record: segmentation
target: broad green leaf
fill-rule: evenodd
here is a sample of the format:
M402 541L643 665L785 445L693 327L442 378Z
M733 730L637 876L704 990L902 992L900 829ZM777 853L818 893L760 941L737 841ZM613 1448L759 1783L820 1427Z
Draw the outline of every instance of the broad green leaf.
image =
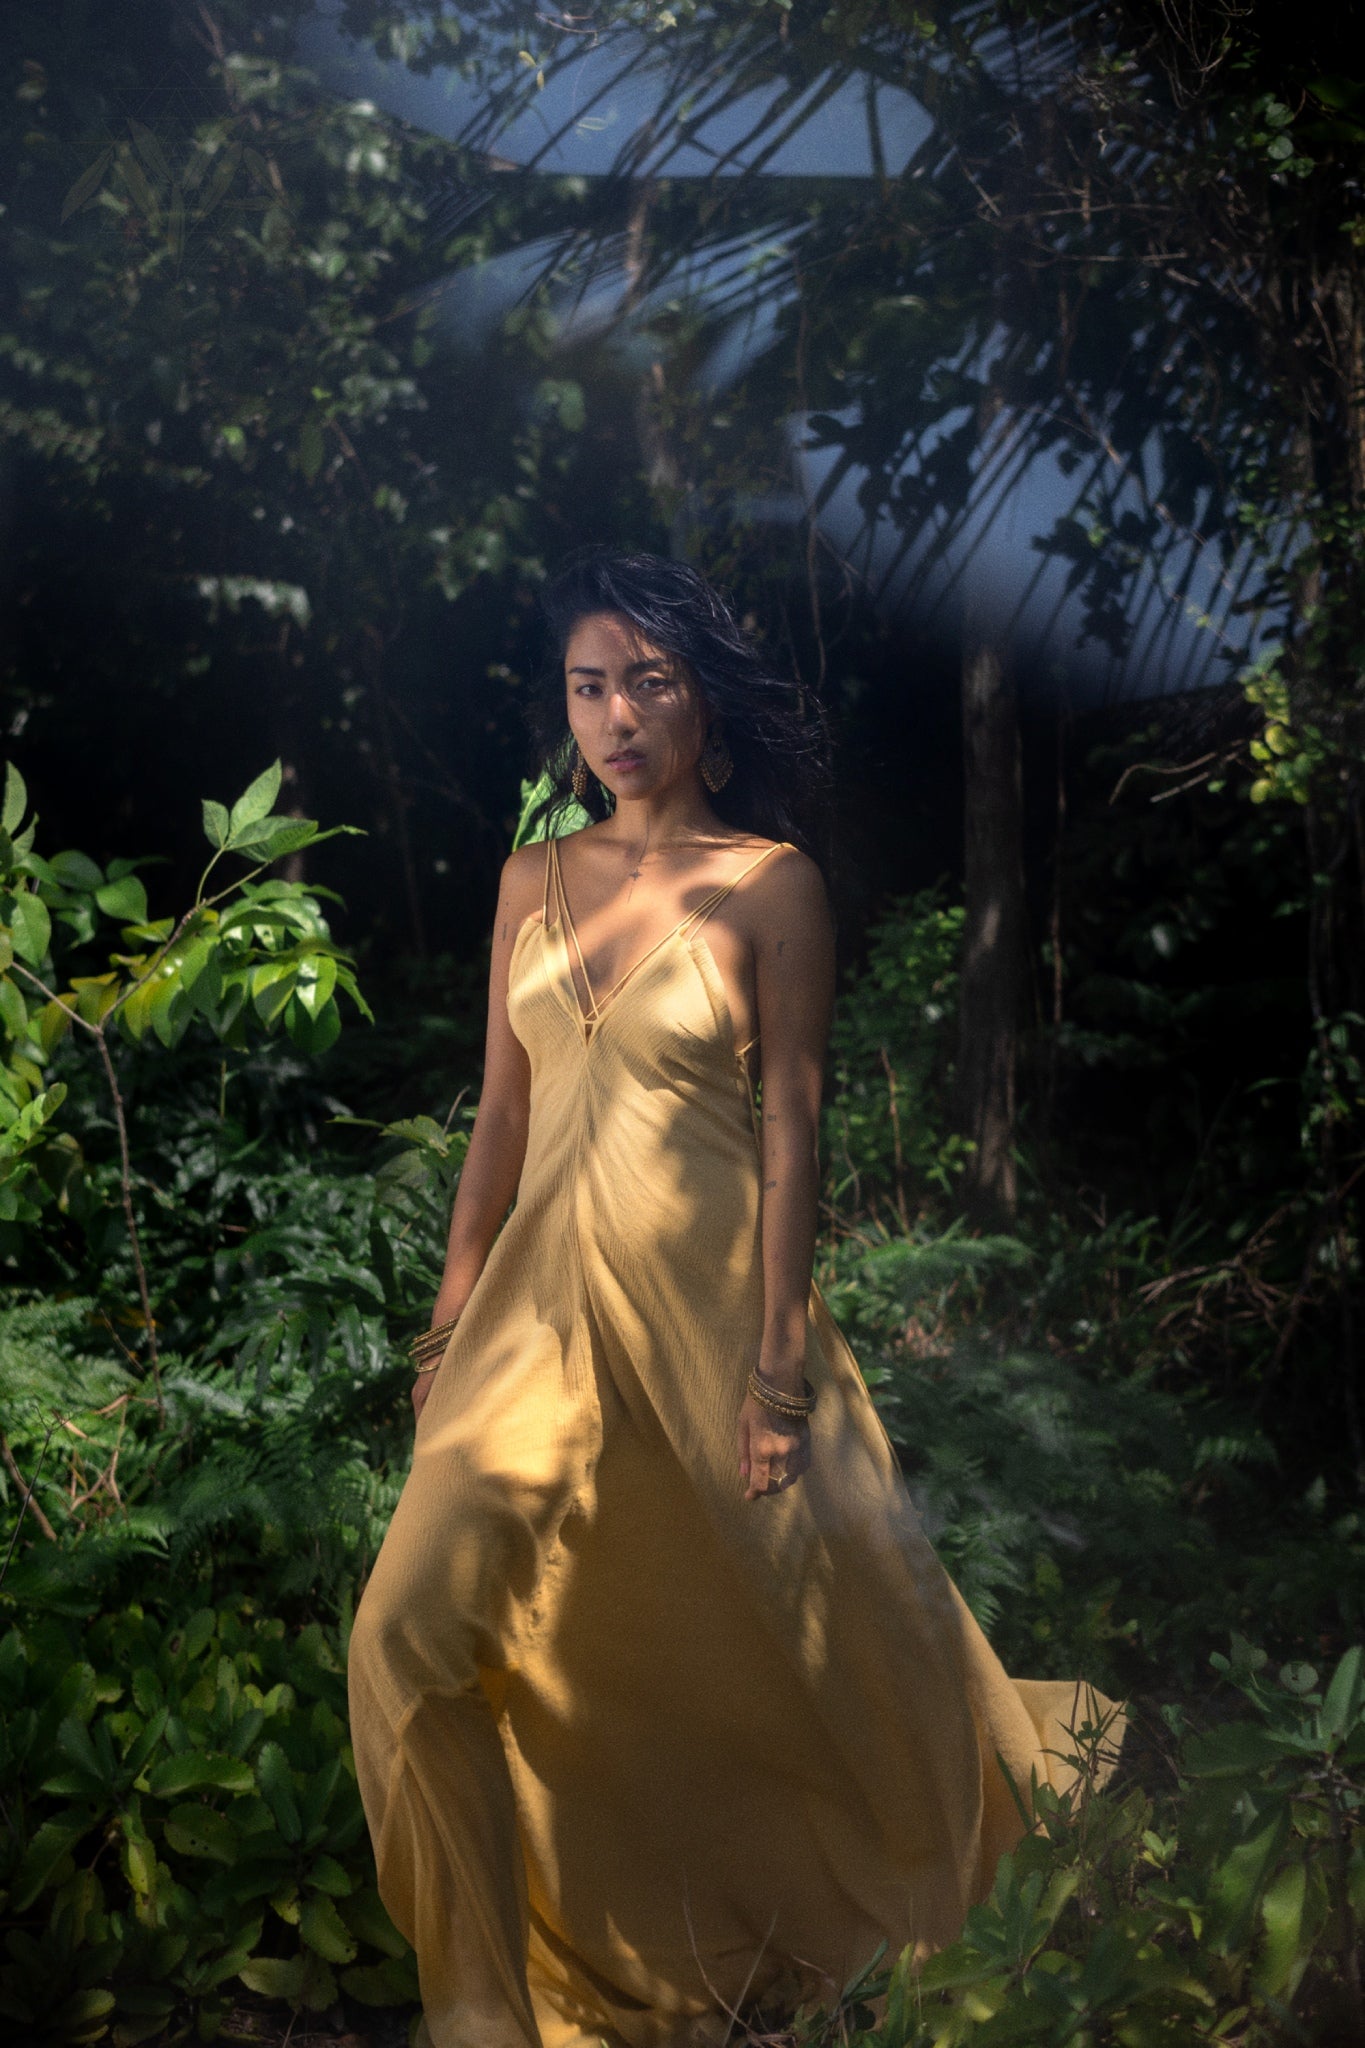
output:
M210 1016L221 999L223 991L221 949L215 944L209 943L208 954L201 967L196 965L192 985L188 983L188 977L182 969L182 985L186 986L193 1006L206 1016Z
M164 1833L170 1847L185 1855L210 1859L230 1866L234 1862L241 1848L241 1838L238 1831L226 1816L202 1804L183 1804L173 1809L166 1819Z
M151 984L145 984L130 995L119 1010L118 1021L121 1028L135 1043L140 1043L150 1022L152 1005Z
M276 1022L294 995L298 969L292 964L281 965L271 962L256 970L252 978L252 1004L260 1020L268 1028Z
M302 1955L287 1959L254 1957L236 1972L247 1988L267 1997L291 2001L297 1999L305 1986L306 1960Z
M311 1887L337 1898L344 1898L352 1891L354 1881L334 1858L325 1854L318 1857L309 1870L306 1882Z
M384 1959L380 1964L356 1965L344 1971L340 1979L343 1990L360 2004L376 2008L395 2007L417 2002L420 1996L415 1959L409 1952Z
M77 1014L91 1024L101 1021L118 998L120 991L118 977L111 972L103 975L91 977L73 977L71 987L76 999Z
M127 1838L123 1847L122 1861L125 1874L134 1893L140 1897L148 1897L156 1888L157 1860L150 1842L140 1838Z
M29 1012L23 993L14 981L6 976L0 979L0 1017L11 1039L22 1040L27 1036Z
M337 982L337 961L329 955L320 955L301 969L298 984L298 1000L311 1017L316 1019L332 997Z
M254 935L259 931L272 932L286 932L298 929L299 919L285 907L259 901L252 895L228 907L223 913L219 927L219 935L224 939L246 933Z
M174 918L168 917L125 926L124 935L129 943L139 943L152 947L158 946L168 939L174 927Z
M28 801L26 785L17 767L12 762L7 764L3 800L0 804L0 826L12 836L18 832Z
M94 1776L100 1776L100 1764L86 1723L78 1715L69 1715L63 1719L58 1731L57 1748L71 1761Z
M335 1002L329 1002L316 1017L310 1016L295 996L285 1012L284 1027L289 1038L307 1055L317 1057L327 1052L340 1036L341 1018Z
M116 2001L113 1991L90 1988L74 1992L63 2001L52 2016L52 2024L58 2031L58 2037L78 2042L84 2039L94 2039L103 2029L86 2032L114 2008Z
M1235 1777L1254 1772L1286 1759L1312 1753L1313 1746L1296 1735L1283 1734L1263 1725L1246 1722L1234 1722L1189 1740L1182 1753L1182 1771L1194 1777Z
M69 1814L42 1822L29 1842L8 1892L8 1906L11 1911L25 1912L60 1872L72 1849L98 1820L99 1814L93 1811L87 1814Z
M1365 1647L1354 1645L1343 1655L1328 1685L1318 1717L1319 1726L1324 1741L1335 1746L1353 1729L1365 1706Z
M225 806L212 800L204 799L202 805L203 829L211 845L220 849L225 846L229 832L229 815Z
M278 795L282 780L282 765L278 759L255 779L232 807L229 820L229 841L235 847L244 835L245 829L267 818Z
M400 1957L407 1951L407 1943L394 1925L374 1886L370 1885L341 1902L339 1910L344 1922L358 1938L390 1957Z
M259 826L246 828L240 838L233 838L233 850L251 859L260 861L281 859L313 843L319 836L316 821L283 817L265 819Z
M300 1934L308 1946L330 1963L350 1963L356 1958L356 1943L341 1921L333 1898L319 1891L304 1901L300 1916Z
M23 892L13 897L9 917L15 952L30 966L36 968L42 965L50 943L51 919L47 906L35 893Z
M1287 1809L1275 1813L1258 1834L1234 1847L1213 1870L1208 1890L1208 1907L1203 1939L1215 1951L1229 1952L1247 1941L1261 1890L1288 1826Z
M49 1054L72 1027L73 1010L76 1006L64 1001L54 1001L44 1005L38 1016L37 1025L38 1038L44 1053Z
M124 1772L135 1775L140 1774L162 1739L169 1716L166 1707L155 1707L148 1720L129 1748L124 1759ZM145 1669L135 1676L154 1681L153 1675Z
M64 888L88 892L99 889L105 882L104 872L90 857L75 849L68 849L54 855L49 865L52 874Z
M243 1760L223 1754L192 1750L180 1755L163 1759L148 1776L148 1789L157 1798L170 1798L214 1786L233 1793L249 1793L255 1789L251 1770Z
M262 1746L257 1759L257 1774L261 1792L270 1808L282 1836L288 1842L297 1842L302 1829L290 1765L278 1743L268 1742Z
M1291 1991L1309 1957L1300 1954L1308 1875L1306 1864L1299 1861L1290 1864L1275 1877L1262 1898L1260 1911L1265 1930L1265 1938L1256 1976L1263 1989L1275 1998Z
M6 974L12 966L14 958L14 946L12 929L6 924L0 924L0 974Z
M148 911L145 886L137 876L129 875L119 880L106 883L95 891L95 901L104 913L124 923L143 923L147 919Z

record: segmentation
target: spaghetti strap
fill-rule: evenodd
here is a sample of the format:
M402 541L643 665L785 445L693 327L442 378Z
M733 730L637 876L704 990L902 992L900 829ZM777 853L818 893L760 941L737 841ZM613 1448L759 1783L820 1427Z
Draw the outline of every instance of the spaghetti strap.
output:
M690 938L740 883L771 854L789 842L773 842L731 880L710 892L700 903L650 946L600 998L594 990L564 885L557 841L549 840L547 856L546 907L548 913L550 884L553 879L557 920L567 951L572 947L587 999L585 1006L574 987L574 1001L583 1027L589 1034L600 1021L611 1002L636 973L666 945L678 937Z
M550 922L549 911L552 863L556 841L552 834L546 834L546 852L544 866L544 881L542 911L542 927L547 928Z
M789 845L789 842L774 842L760 853L755 859L730 881L714 890L680 923L679 929L699 929L735 888L742 882L773 853Z

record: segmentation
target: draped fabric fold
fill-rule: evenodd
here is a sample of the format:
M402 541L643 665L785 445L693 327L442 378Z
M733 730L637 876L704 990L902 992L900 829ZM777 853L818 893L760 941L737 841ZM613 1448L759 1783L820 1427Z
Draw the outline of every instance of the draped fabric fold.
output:
M1010 1783L1069 1782L1075 1727L1113 1711L1087 1687L1010 1680L928 1544L850 1350L812 1288L806 1370L818 1393L811 1472L783 1495L746 1505L736 1476L735 1417L761 1335L760 1170L749 1082L700 914L684 921L585 1018L571 972L572 931L552 855L546 909L523 924L513 952L508 1012L532 1065L530 1131L518 1198L444 1355L418 1426L413 1466L358 1613L349 1659L355 1757L387 1908L417 1950L427 2032L435 2048L682 2048L724 2038L723 2007L770 1992L827 1998L884 1942L929 1951L952 1939L1022 1827Z

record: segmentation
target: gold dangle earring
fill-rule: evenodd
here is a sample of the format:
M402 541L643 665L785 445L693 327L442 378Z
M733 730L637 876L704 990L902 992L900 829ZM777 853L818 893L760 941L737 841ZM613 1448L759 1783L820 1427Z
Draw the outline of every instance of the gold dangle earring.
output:
M712 727L700 763L700 773L707 788L713 795L723 789L733 775L734 761L727 744L718 728Z
M574 763L571 773L570 782L573 795L580 804L584 803L588 794L589 778L588 766L576 741L574 747Z

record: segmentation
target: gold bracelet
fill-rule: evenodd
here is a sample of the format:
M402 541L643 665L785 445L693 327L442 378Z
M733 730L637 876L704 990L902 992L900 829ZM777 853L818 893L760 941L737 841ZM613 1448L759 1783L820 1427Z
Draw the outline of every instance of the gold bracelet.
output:
M806 1420L816 1408L817 1394L808 1379L803 1379L803 1392L799 1394L775 1387L765 1380L756 1367L751 1369L748 1378L748 1393L769 1409L789 1420Z
M437 1371L442 1361L438 1358L429 1363L419 1366L415 1369L414 1377L420 1377Z
M457 1316L421 1334L411 1342L408 1348L410 1358L419 1370L434 1369L426 1365L426 1361L434 1359L439 1364L438 1354L443 1354L459 1320Z

